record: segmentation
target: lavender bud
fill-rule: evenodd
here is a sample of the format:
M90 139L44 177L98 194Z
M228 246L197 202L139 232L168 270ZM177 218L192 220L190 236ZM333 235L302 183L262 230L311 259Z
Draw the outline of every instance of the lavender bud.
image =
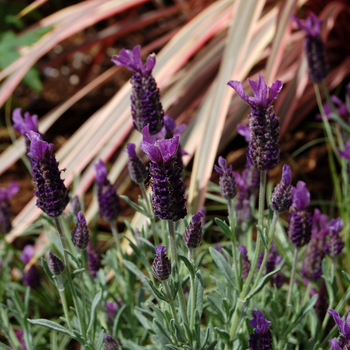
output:
M65 267L63 261L50 250L49 255L49 257L47 261L50 272L54 275L59 275L63 272Z
M181 176L182 169L179 166L176 160L176 154L179 143L179 135L175 135L172 139L168 139L160 141L156 144L155 138L149 135L149 128L147 125L143 130L143 140L140 145L142 150L149 155L151 162L150 172L151 176L151 184L153 192L152 199L153 209L156 217L165 220L177 221L185 217L187 213L186 205L184 186Z
M247 252L247 248L246 247L242 245L243 246L239 246L238 249L239 250L241 254L242 264L242 270L241 279L242 277L245 281L248 276L251 266L251 264L248 258Z
M105 333L104 336L104 346L105 350L117 350L119 346L118 342L112 337L107 333Z
M102 263L101 265L102 258L101 254L95 249L91 247L91 243L90 243L87 248L88 257L88 261L87 265L88 269L89 272L92 277L96 278L98 270L101 268L102 268Z
M32 131L30 131L27 135L31 141L30 148L28 155L31 159L32 171L35 189L35 196L37 197L37 201L36 205L50 217L56 217L60 216L69 201L68 192L60 176L61 171L58 168L58 163L55 157L52 153L53 145L42 140L39 134Z
M160 93L155 80L152 75L152 71L155 65L156 59L155 55L153 54L148 57L145 64L143 64L140 52L140 45L136 45L132 51L123 49L121 50L119 56L113 57L112 62L119 66L123 66L130 70L133 74L131 81L132 86L131 103L131 110L135 129L141 132L148 123L150 129L149 129L151 136L157 133L163 128L163 121L164 113L160 99Z
M250 140L247 152L247 158L253 165L257 169L261 171L270 169L278 163L280 155L280 146L279 133L280 129L279 122L279 118L275 115L272 103L277 97L283 86L282 82L276 80L269 89L260 73L259 76L259 81L255 82L248 79L254 93L254 97L248 97L245 93L242 84L237 81L231 81L227 84L232 87L245 102L251 106L251 113L249 117Z
M184 243L188 249L196 249L200 245L202 238L202 218L205 216L199 211L198 213L193 216L191 221L189 225L187 227L183 236L183 239Z
M72 214L76 215L77 213L81 211L81 207L79 198L76 194L71 201L71 206L70 210Z
M160 280L167 280L169 277L171 273L171 263L167 256L164 254L166 254L167 248L159 244L156 248L156 253L152 268L153 274L154 276Z
M12 225L10 219L10 201L13 196L19 191L19 184L16 182L10 182L8 188L4 187L0 188L0 234L5 234L11 231L12 227Z
M88 245L90 240L90 236L88 227L87 227L85 218L82 212L79 212L76 216L77 220L77 224L72 232L72 241L75 247L81 250L82 250L86 249Z
M336 338L334 338L329 341L332 350L337 350L348 349L350 346L350 320L349 315L346 319L345 316L341 319L338 313L334 310L330 309L328 312L334 319L335 322L339 329L340 336L338 342ZM348 311L350 312L350 308Z
M37 269L33 264L28 270L23 272L23 285L31 287L33 289L35 289L39 287L41 283L41 277ZM31 245L26 245L24 248L20 258L21 258L22 262L26 265L28 264L34 255L34 247Z
M338 256L341 252L344 246L339 236L339 232L342 230L343 226L343 222L341 218L337 218L330 221L328 225L329 233L326 239L326 243L324 249L325 253L329 255L330 257L334 258Z
M236 181L232 171L232 167L231 165L228 169L226 160L222 157L220 155L218 162L220 166L221 167L219 167L215 165L214 167L217 172L221 175L219 183L220 183L220 190L222 197L226 199L226 200L230 200L234 198L235 197L237 192Z
M249 344L249 350L256 350L260 349L267 350L272 350L272 336L271 332L268 327L272 323L264 318L263 313L259 310L252 312L254 318L248 323L251 327L255 328L254 333L250 335Z
M96 181L98 188L98 193L99 213L102 218L108 221L112 221L117 219L121 211L121 207L119 199L115 189L107 178L107 170L101 159L99 162L94 165L96 174Z
M272 192L271 203L271 208L276 212L282 212L289 209L292 203L291 191L291 187L292 173L290 168L288 165L284 165L283 169L282 178L281 182L278 184Z
M140 158L136 155L135 148L136 148L135 144L131 143L130 143L128 144L127 145L127 151L129 158L128 167L130 176L133 181L138 184L143 183L148 177L148 171L145 166L142 162Z
M325 54L324 44L320 35L320 26L323 21L318 19L315 13L311 13L304 23L299 18L293 17L297 24L299 28L304 30L306 35L305 38L305 50L307 58L309 71L310 80L316 83L320 83L328 74L328 67L326 59Z

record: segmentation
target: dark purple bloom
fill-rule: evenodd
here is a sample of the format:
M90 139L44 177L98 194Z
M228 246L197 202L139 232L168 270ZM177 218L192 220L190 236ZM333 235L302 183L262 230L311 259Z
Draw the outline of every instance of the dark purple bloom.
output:
M282 212L289 209L292 203L292 197L291 193L292 185L291 187L292 173L290 168L287 164L283 166L282 178L281 182L276 186L272 192L271 201L271 207L274 211L278 212Z
M291 191L292 197L292 208L298 211L304 210L308 205L310 201L310 193L306 187L306 183L302 181L298 181L297 185L296 187L292 187Z
M129 173L131 178L135 183L140 184L144 182L148 177L148 171L146 167L143 163L142 161L137 155L135 151L136 147L136 145L132 143L128 143L130 144L127 144L127 151L129 159L128 164Z
M59 275L63 272L65 267L63 262L59 257L54 254L52 250L50 250L48 259L47 261L50 272L54 275Z
M154 135L162 129L164 113L160 99L160 93L155 80L152 75L152 71L155 65L156 59L155 55L153 54L148 57L145 64L143 64L140 52L140 45L136 45L132 51L123 49L121 50L119 56L113 57L112 62L119 66L123 66L130 70L133 74L131 81L132 86L131 103L131 108L134 125L134 128L141 132L147 124L150 126L150 134Z
M96 173L96 181L98 188L98 193L99 213L102 218L108 221L116 220L120 213L121 209L120 201L115 189L107 178L107 170L102 160L98 160L100 161L94 165Z
M58 163L55 157L52 153L53 145L43 141L38 133L31 131L27 135L30 140L31 140L29 156L31 160L33 178L35 187L35 196L37 197L37 201L36 205L51 217L56 217L60 216L69 201L68 192L60 176L61 172L58 168Z
M105 333L104 336L104 346L105 350L117 350L119 347L119 345L117 341L107 333Z
M242 245L238 247L238 251L239 250L241 254L242 268L241 278L242 278L245 280L248 276L251 266L247 253L247 248L244 246Z
M345 316L341 319L338 313L334 310L330 309L328 312L334 319L335 322L339 329L340 335L338 342L335 337L333 339L329 341L331 346L331 350L336 349L342 350L343 349L348 349L350 346L350 313L348 315L346 319ZM348 311L350 312L350 309Z
M327 76L328 72L328 67L326 59L325 54L324 44L320 35L321 31L321 25L322 21L317 18L316 14L313 13L303 22L299 19L293 16L292 18L295 20L299 28L305 31L305 50L307 58L308 63L310 80L313 82L319 83Z
M342 230L343 226L343 222L341 218L336 218L338 219L333 219L328 223L328 227L329 233L326 238L326 243L324 249L325 253L332 257L333 258L337 257L341 252L344 246L344 245L339 236L339 232Z
M252 312L253 318L249 323L251 327L255 328L254 333L250 335L249 344L249 350L268 350L272 349L272 335L270 329L269 331L269 326L272 322L265 320L263 313L259 310Z
M28 286L33 289L35 289L39 287L41 282L41 277L37 269L33 264L27 271L25 269L23 272L23 285ZM26 265L28 264L34 255L34 247L31 245L26 245L24 248L22 253L20 257L23 263Z
M312 231L311 239L307 246L305 253L305 260L303 264L301 275L311 280L317 281L321 278L322 272L322 261L325 255L324 251L325 241L325 236L328 232L327 222L328 216L320 213L319 209L315 209L312 221Z
M76 215L77 213L81 211L81 207L79 198L76 194L71 201L71 206L70 210L72 214Z
M153 208L155 214L158 218L166 220L177 221L185 217L187 213L186 205L184 186L181 176L182 169L179 167L176 156L179 143L179 135L175 135L172 139L168 139L156 142L155 138L149 135L149 128L147 125L143 130L143 140L140 145L142 150L149 155L151 161L150 172L152 180L151 184L153 192L152 197Z
M102 266L101 261L102 261L102 257L98 250L94 248L92 248L91 243L87 246L88 260L87 267L89 272L92 277L96 278L98 270L103 267Z
M153 275L160 280L167 280L169 277L171 273L171 263L167 256L166 255L167 248L159 244L156 248L156 253L154 261L152 267Z
M12 227L12 225L10 219L10 201L13 196L19 191L19 184L16 182L10 182L8 186L8 188L2 187L0 189L0 234L5 234L11 231Z
M234 198L236 196L237 190L236 181L234 176L233 174L232 167L231 165L228 169L226 160L222 157L220 155L218 162L220 166L220 167L214 165L214 169L220 174L220 190L222 197L226 199L226 200L230 200Z
M237 130L238 134L239 134L244 137L246 142L250 142L251 141L250 136L250 132L249 127L248 125L238 124L237 126Z
M257 170L268 170L275 166L279 160L280 152L279 129L280 131L279 119L274 113L272 103L277 97L283 86L282 82L277 80L269 89L260 73L258 83L249 79L248 80L253 90L254 97L248 97L245 93L242 84L237 81L231 81L227 84L232 87L245 102L250 105L252 109L249 118L250 141L247 152L247 158L254 166Z
M193 216L191 221L189 225L187 227L183 236L183 239L184 243L188 249L196 249L200 245L202 238L202 218L205 216L199 211L198 213Z
M86 220L82 212L76 213L77 223L71 234L72 240L73 243L75 247L81 250L85 250L89 244L90 239L90 235L89 230L86 224Z

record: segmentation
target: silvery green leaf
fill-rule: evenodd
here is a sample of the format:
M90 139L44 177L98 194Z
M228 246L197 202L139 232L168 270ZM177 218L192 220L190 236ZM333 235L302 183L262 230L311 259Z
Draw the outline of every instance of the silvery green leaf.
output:
M167 344L172 344L171 337L167 330L164 327L157 319L154 319L153 324L153 329L156 334L159 341L162 345L164 349L165 348Z
M64 250L71 258L75 263L77 267L80 267L80 264L78 260L69 250L65 249Z
M214 329L221 339L226 343L228 343L230 340L230 336L228 332L224 330L217 328L219 327L214 327Z
M77 269L73 271L71 275L72 279L72 280L81 274L84 273L85 269L86 268L80 268L82 269Z
M151 248L152 253L154 254L155 250L155 246L150 242L146 239L142 237L138 237L137 239Z
M178 258L182 260L185 264L187 268L191 275L192 276L194 277L195 273L194 267L193 266L191 262L183 255L178 255Z
M96 314L96 308L101 298L102 294L102 289L100 289L95 296L93 300L91 305L90 318L89 324L87 329L87 333L89 332L95 320Z
M213 350L215 347L217 343L217 340L214 340L211 344L204 349L205 350Z
M263 228L263 230L257 225L256 227L259 235L260 235L262 242L264 246L265 250L268 250L267 236L266 232L266 228Z
M175 299L178 291L179 282L179 278L178 269L176 264L172 264L172 272L171 274L172 278L169 282L169 286L173 300Z
M135 203L126 196L124 195L120 195L119 197L125 201L126 201L128 205L134 209L136 211L149 218L153 217L152 216Z
M54 285L56 285L55 280L54 282L53 276L49 269L47 262L44 258L41 258L41 262L44 270L46 274L50 280Z
M216 224L220 227L225 235L226 236L232 241L233 241L233 234L230 228L225 222L218 218L215 218L215 220Z
M75 338L75 335L70 331L64 327L59 324L49 320L43 319L36 319L34 320L28 319L28 322L35 325L38 325L46 327L58 332L69 336Z
M187 336L189 339L189 340L190 345L193 341L193 336L194 338L192 331L189 327L189 325L185 322L184 321L181 325L183 329L184 328L186 331Z
M182 350L182 349L173 345L169 344L167 344L166 347L167 349L172 350Z
M147 281L150 287L153 292L158 298L167 302L169 302L166 296L162 293L154 286L153 282L149 279L147 279Z
M172 319L171 322L172 327L174 331L175 337L180 343L187 343L187 341L180 327L175 321L176 320Z
M0 343L0 350L11 350L11 348L2 343Z
M135 254L140 260L144 266L145 267L147 268L149 265L149 264L145 256L140 250L127 236L123 235L123 237L127 239L133 250Z
M114 320L113 327L112 336L115 337L117 336L118 328L120 319L123 312L127 306L126 304L125 304L120 307L116 316Z
M235 282L234 274L230 266L225 259L221 254L221 253L214 249L215 248L210 247L209 250L215 263L216 263L226 279L230 285L236 289Z
M161 321L163 318L165 321L164 316L164 315L162 311L151 301L147 301L147 303L152 309L156 315L156 318Z
M207 342L209 337L210 328L208 327L206 331L205 336L202 343L200 350L203 350L206 345Z
M344 276L349 284L350 284L350 275L345 271L343 270L341 271Z

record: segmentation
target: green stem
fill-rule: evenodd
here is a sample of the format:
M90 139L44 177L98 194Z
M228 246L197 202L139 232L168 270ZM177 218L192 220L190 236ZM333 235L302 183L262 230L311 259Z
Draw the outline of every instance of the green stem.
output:
M293 263L291 276L290 278L290 282L287 299L287 306L291 303L292 293L293 288L294 284L296 268L298 256L298 249L299 248L295 247Z
M179 273L178 263L177 250L176 241L175 226L173 221L167 220L168 226L169 236L171 255L171 259L174 264L175 262L175 264ZM182 319L182 320L188 324L188 319L186 311L186 304L182 288L181 281L179 281L178 292L177 294L179 302Z
M190 325L190 329L193 330L194 326L194 317L196 306L196 300L195 281L195 277L190 274L191 292L191 306ZM194 251L193 249L189 249L188 252L188 258L191 263L194 259Z
M85 288L84 277L84 273L79 276L81 289L82 301L83 312L84 318L83 316L84 325L85 329L87 329L86 320L86 318L85 318L87 310L86 305ZM80 254L82 266L82 268L86 268L85 267L83 260L81 252Z
M121 249L120 241L119 239L117 226L115 221L110 221L110 225L113 236L116 246L117 251L119 254L120 255L119 258L121 262L123 261L123 257Z
M68 255L66 251L67 250L67 246L59 220L59 218L55 218L55 222L60 240L62 245L64 257L65 268L65 272L67 279L69 288L71 292L74 305L75 309L77 313L80 329L81 332L84 337L86 334L86 329L84 328L83 315L81 311L82 311L79 305L77 296L71 275L71 268L68 259Z
M175 306L175 302L172 297L171 294L170 289L168 285L167 280L162 280L162 283L167 296L173 317L176 323L179 324L177 317Z
M236 246L237 246L236 237L235 227L236 223L235 216L235 212L233 207L233 203L232 199L231 199L227 201L228 205L229 220L230 222L231 229L233 241L232 240L233 248L233 267L235 271L235 275L236 285L239 293L241 290L241 285L240 283L237 259Z
M272 244L275 230L277 221L279 216L278 212L274 211L273 217L270 228L268 236L268 247L269 248L265 249L263 260L260 267L257 278L256 279L253 288L256 287L256 286L260 280L261 277L266 263L268 258L268 255L270 251Z
M70 330L73 330L72 326L70 322L69 312L65 294L65 290L63 285L62 280L60 275L59 274L56 278L57 282L57 288L59 292L63 308L66 320L67 320L67 323Z

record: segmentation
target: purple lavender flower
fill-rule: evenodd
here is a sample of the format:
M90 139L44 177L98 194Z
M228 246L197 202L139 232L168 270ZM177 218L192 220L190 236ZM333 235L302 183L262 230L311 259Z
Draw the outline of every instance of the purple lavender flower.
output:
M5 234L11 231L12 227L12 225L10 219L10 201L13 196L19 191L19 184L16 182L10 182L8 186L8 188L2 187L0 189L0 234Z
M71 234L72 241L75 247L81 250L85 250L89 244L90 239L90 235L89 230L86 224L86 220L82 212L80 212L76 214L77 223Z
M30 116L29 112L25 112L24 114L24 118L22 117L21 112L21 108L16 108L13 112L12 117L13 123L14 121L13 128L13 129L20 133L21 135L25 137L25 142L27 153L31 152L30 151L30 140L27 135L30 131L35 131L33 132L39 133L38 128L38 116L36 115Z
M312 218L311 213L309 213L305 210L308 205L310 201L310 194L306 187L305 183L301 181L297 182L297 187L292 187L291 193L292 195L292 209L289 215L288 230L287 228L288 235L294 245L298 247L302 247L310 241L311 235Z
M274 113L272 103L277 97L283 86L282 82L278 80L268 88L261 74L260 73L258 83L249 79L248 80L253 90L254 97L248 97L245 93L242 84L237 81L231 81L227 84L232 87L245 102L250 105L252 109L249 118L250 141L247 152L247 159L253 164L255 168L261 171L270 169L278 163L280 155L279 124L279 119Z
M56 217L60 216L69 201L68 192L60 175L61 172L58 168L58 163L55 157L52 153L53 145L42 140L39 134L32 131L30 131L27 135L31 141L30 148L28 155L31 159L33 177L35 189L35 196L37 197L37 201L36 205L48 215L51 217Z
M23 271L23 285L28 286L33 289L35 289L39 287L41 283L41 277L37 269L33 264L27 271ZM34 247L31 245L26 245L24 248L22 253L20 257L23 263L26 265L28 264L34 255Z
M121 211L121 207L119 199L115 189L107 178L107 170L102 160L98 160L100 161L94 165L96 174L96 181L98 188L98 193L99 213L102 218L108 221L112 221L116 220L119 215Z
M344 245L339 236L339 232L342 230L343 226L343 222L341 218L336 218L338 219L333 219L328 223L328 227L329 233L326 238L326 243L324 249L325 253L332 257L333 258L337 257L341 252L344 246Z
M17 339L22 349L23 350L27 350L27 347L26 346L23 338L24 334L23 330L18 330L14 332Z
M275 270L277 266L281 263L282 259L281 255L278 253L275 245L272 245L270 250L268 254L268 256L265 267L263 273L267 274ZM280 271L278 272L272 276L271 280L270 280L272 285L276 285L279 289L282 286L286 279L284 274ZM264 256L264 252L262 252L259 257L257 268L260 269Z
M102 261L102 257L98 250L92 247L90 241L90 243L87 248L88 258L88 260L87 267L90 274L93 278L96 278L98 270L103 267L102 266L101 261Z
M220 167L214 165L214 169L220 174L220 190L221 194L224 199L229 200L233 199L236 195L237 191L236 181L234 176L233 174L232 167L231 165L228 169L226 160L222 157L220 155L218 162L220 166Z
M50 250L48 259L47 261L49 269L53 276L54 275L59 275L63 272L65 267L63 262L58 256L54 254L52 250Z
M346 319L345 316L341 319L338 313L334 310L331 309L327 311L333 318L339 329L340 334L339 341L335 338L329 341L332 350L337 350L348 349L350 346L350 313L348 315ZM348 311L350 312L350 309Z
M274 211L278 212L282 212L289 209L292 203L291 188L292 173L290 168L287 164L283 166L282 178L281 182L276 186L272 192L271 201L271 207Z
M319 209L315 209L312 221L311 239L307 246L305 253L305 260L302 266L301 275L309 279L316 281L320 280L322 273L322 261L325 255L324 249L325 243L325 236L328 232L327 222L328 216L320 213Z
M159 244L156 248L156 253L152 268L153 275L160 280L167 280L169 277L171 273L171 263L167 256L166 257L167 248Z
M105 350L117 350L119 347L119 345L117 341L107 333L105 333L104 336L104 346Z
M272 349L272 336L271 332L268 327L272 322L265 320L263 313L259 310L252 312L253 318L249 323L251 327L255 328L254 333L250 335L249 344L249 350L268 350Z
M305 50L307 58L309 71L310 80L315 83L319 83L327 76L328 72L328 67L326 59L325 54L324 44L320 35L321 31L320 28L322 21L317 18L316 14L313 13L303 22L299 19L293 16L292 18L295 20L299 28L305 31Z
M250 136L250 132L249 127L248 125L238 124L236 128L237 128L238 135L239 134L244 137L246 142L250 142L251 141Z
M155 80L152 75L152 71L155 65L156 59L155 55L153 54L147 57L145 65L143 64L140 52L140 45L136 45L132 51L123 49L121 50L119 56L113 57L112 62L119 66L123 66L130 70L133 74L131 81L132 86L131 103L131 110L135 129L141 132L147 124L150 126L150 134L153 135L157 133L162 129L164 113L160 99L160 93Z
M191 221L189 225L186 228L183 238L184 243L188 249L196 249L200 245L202 238L202 219L204 216L200 210L198 213L193 216Z
M142 150L149 155L151 161L150 172L152 180L151 182L153 191L152 198L154 213L158 218L166 220L177 221L185 217L187 213L186 206L186 201L184 197L184 185L181 178L181 169L176 160L176 154L179 143L179 135L175 135L172 139L168 139L156 142L155 138L149 135L149 125L143 129L143 140L140 145Z
M79 198L76 194L71 201L71 206L70 210L72 214L76 215L77 213L81 211L81 207Z
M129 173L131 178L135 183L140 184L144 182L148 177L148 171L146 167L143 163L142 161L137 155L135 151L136 147L136 145L132 143L128 143L127 146L127 151L129 159L128 164Z
M242 269L241 278L245 280L248 276L251 266L247 253L247 248L244 246L242 245L238 247L239 252L240 250L241 255L242 265Z

